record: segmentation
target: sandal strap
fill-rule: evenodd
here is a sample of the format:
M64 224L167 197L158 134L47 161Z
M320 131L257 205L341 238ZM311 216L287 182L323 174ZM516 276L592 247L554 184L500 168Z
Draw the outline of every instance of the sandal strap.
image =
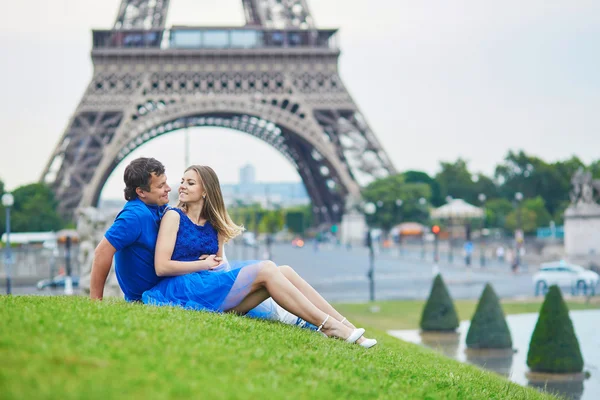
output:
M328 315L327 315L323 322L320 324L317 330L319 333L323 327L328 320L330 316Z
M345 321L350 322L347 320L348 319L344 317L340 322L343 324Z

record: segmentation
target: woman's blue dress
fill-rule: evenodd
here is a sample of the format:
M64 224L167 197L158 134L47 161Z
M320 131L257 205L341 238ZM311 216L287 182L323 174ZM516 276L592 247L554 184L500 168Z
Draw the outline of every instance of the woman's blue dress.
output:
M189 309L223 312L235 307L249 294L252 282L256 279L260 266L260 261L250 260L229 264L225 264L214 270L207 270L174 277L165 278L152 288L143 293L142 300L145 304L178 306ZM174 208L180 215L180 221L176 241L171 259L179 261L197 261L201 255L209 255L218 253L218 236L216 230L208 221L202 226L194 224L181 209ZM255 317L265 317L258 312ZM265 310L266 314L273 310Z

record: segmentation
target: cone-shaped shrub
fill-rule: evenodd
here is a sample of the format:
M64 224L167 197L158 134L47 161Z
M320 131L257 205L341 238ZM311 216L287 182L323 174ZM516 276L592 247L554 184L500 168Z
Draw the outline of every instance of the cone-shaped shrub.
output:
M512 348L512 341L510 331L506 322L505 317L497 296L491 286L488 282L485 287L478 304L474 315L472 319L466 339L466 344L468 348L479 349L508 349Z
M530 342L527 360L527 364L532 372L563 373L574 373L581 372L583 368L583 360L579 345L567 307L563 300L560 289L554 285L549 288L543 304Z
M435 277L429 297L425 306L421 317L420 326L423 331L455 331L459 324L459 322L456 311L452 300L440 274Z

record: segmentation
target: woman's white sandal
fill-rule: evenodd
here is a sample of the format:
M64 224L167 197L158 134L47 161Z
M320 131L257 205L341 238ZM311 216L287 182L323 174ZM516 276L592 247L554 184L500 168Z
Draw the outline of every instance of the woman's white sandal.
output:
M370 348L374 346L378 343L376 339L370 339L366 338L360 343L358 343L361 347L366 348ZM343 325L344 322L348 322L349 325L351 323L345 317L340 321Z
M350 343L354 343L364 334L365 330L362 328L358 329L354 329L349 336L349 337L345 339L345 342ZM328 314L325 319L319 326L317 330L317 332L319 332L325 336L328 337L322 330L325 324L328 320L330 316Z

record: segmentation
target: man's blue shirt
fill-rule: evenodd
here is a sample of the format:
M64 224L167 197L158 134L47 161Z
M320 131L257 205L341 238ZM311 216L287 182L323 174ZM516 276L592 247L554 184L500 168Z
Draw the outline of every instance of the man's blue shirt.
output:
M147 205L138 198L127 202L124 208L120 211L112 225L105 234L105 237L117 251L115 255L115 267L117 279L127 301L141 301L142 293L156 285L162 279L156 275L154 264L154 255L160 220L167 206Z

